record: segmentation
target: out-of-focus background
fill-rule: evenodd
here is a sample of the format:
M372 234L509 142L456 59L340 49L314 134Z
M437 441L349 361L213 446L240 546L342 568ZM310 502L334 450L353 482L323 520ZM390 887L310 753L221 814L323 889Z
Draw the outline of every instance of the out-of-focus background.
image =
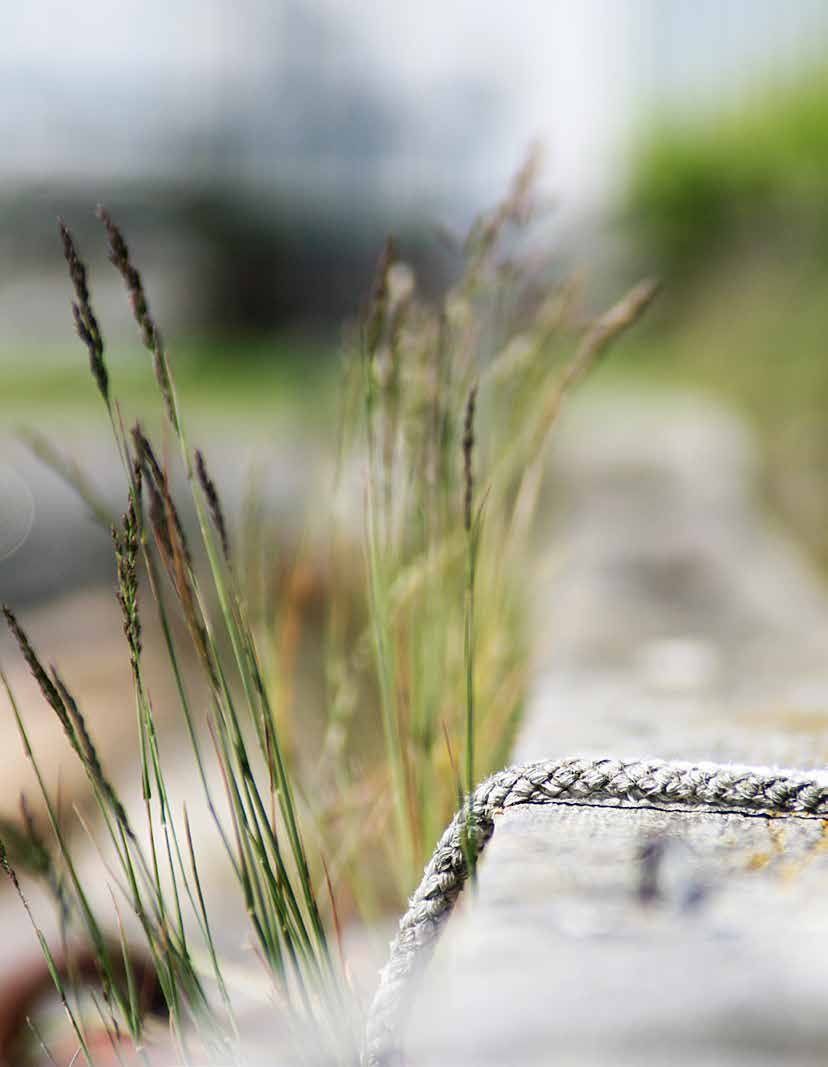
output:
M153 378L94 208L103 202L123 228L165 338L181 399L238 530L266 511L273 540L267 547L274 598L283 580L321 632L327 579L324 568L297 569L314 505L330 488L343 332L364 305L386 233L392 232L425 297L443 294L460 269L457 236L502 194L532 142L542 145L541 193L547 209L533 234L539 290L579 276L573 319L579 324L644 274L663 280L659 301L595 376L588 388L649 391L670 384L722 399L742 412L759 434L766 501L823 568L828 564L828 8L822 0L611 0L361 4L324 0L144 0L140 3L33 1L3 4L0 58L0 599L18 607L48 658L72 665L72 682L95 709L104 749L117 761L121 726L113 710L128 700L129 673L119 631L110 540L83 503L33 452L57 447L111 509L122 511L125 497L106 418L70 319L70 287L55 220L67 219L89 268L93 299L107 343L107 360L127 417L158 407ZM11 726L0 759L0 814L12 811L26 776ZM40 700L17 662L15 681L31 708ZM47 739L60 731L43 714L33 728ZM12 644L1 636L0 657L12 660Z
M134 394L148 386L119 280L108 266L94 207L104 201L128 233L190 404L231 422L236 413L274 426L278 414L307 402L314 413L334 360L341 324L363 301L384 234L393 230L425 289L440 289L454 268L443 230L457 231L501 192L532 139L545 147L544 187L554 204L548 227L558 269L586 269L593 299L643 270L667 282L659 314L607 373L680 378L729 394L763 424L770 461L786 469L777 500L816 549L824 554L825 504L808 486L806 468L821 468L824 445L819 408L828 383L824 369L828 134L827 13L820 0L768 0L526 2L519 11L492 3L349 5L327 0L268 2L117 5L98 0L75 4L43 1L6 7L0 53L2 152L0 167L0 401L5 433L15 424L85 415L95 401L72 330L55 217L66 216L88 260L111 359ZM27 555L0 568L0 581L19 598L40 595Z

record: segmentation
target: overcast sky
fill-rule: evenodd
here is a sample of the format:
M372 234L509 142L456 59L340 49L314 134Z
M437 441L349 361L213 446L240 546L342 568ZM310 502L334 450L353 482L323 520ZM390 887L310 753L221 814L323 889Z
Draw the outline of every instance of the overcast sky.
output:
M316 83L351 85L355 77L410 123L389 149L391 173L424 183L446 180L446 169L457 168L456 183L486 198L501 187L533 136L547 145L548 181L565 200L584 201L601 197L619 171L623 145L642 112L672 100L720 101L729 88L775 67L799 68L807 55L824 53L828 11L823 0L578 0L416 0L124 0L1 0L0 65L2 168L27 177L65 172L129 174L166 165L156 137L210 130L229 106L285 124L288 117L302 129L303 92L272 100L261 87L280 69L307 70L308 94Z

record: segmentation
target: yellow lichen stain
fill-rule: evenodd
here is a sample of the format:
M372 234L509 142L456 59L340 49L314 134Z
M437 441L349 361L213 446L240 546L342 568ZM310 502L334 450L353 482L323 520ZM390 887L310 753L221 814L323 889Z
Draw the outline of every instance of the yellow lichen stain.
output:
M767 831L771 847L769 851L757 851L750 856L746 865L747 872L755 872L765 869L768 865L784 856L785 848L785 831L783 818L767 820Z
M737 713L734 718L751 727L775 727L787 733L804 734L815 736L828 731L828 713L820 710L811 711L789 706L780 706L760 709L744 710Z
M785 858L784 826L781 819L773 819L768 821L768 832L776 857L781 861L775 864L775 873L782 882L790 882L799 876L823 853L828 852L828 819L821 820L820 836L806 852L793 861ZM771 856L763 853L756 853L748 862L748 870L760 870L770 862Z
M821 819L821 830L819 838L808 851L808 858L812 859L824 852L828 851L828 819Z
M780 819L770 819L767 824L768 832L773 851L778 856L784 855L785 849L785 830L784 821Z
M783 882L792 882L809 866L809 860L807 856L802 859L797 861L792 861L780 864L777 870L779 880Z

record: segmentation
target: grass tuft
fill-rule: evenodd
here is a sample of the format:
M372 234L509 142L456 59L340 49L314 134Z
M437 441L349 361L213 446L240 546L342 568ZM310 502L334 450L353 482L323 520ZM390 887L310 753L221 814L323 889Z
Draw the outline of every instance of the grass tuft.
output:
M102 765L82 709L57 670L46 671L10 607L3 610L18 647L90 780L108 850L113 912L93 907L15 697L3 675L8 699L43 796L56 846L54 860L41 846L31 819L19 836L2 831L12 849L59 889L67 918L91 948L104 995L101 1018L113 1041L124 1033L142 1050L147 1034L125 932L127 915L143 939L183 1063L193 1040L219 1056L236 1055L238 1026L186 808L174 794L143 663L144 628L155 626L162 637L202 795L255 947L288 1025L326 1061L353 1065L361 1052L359 1013L343 948L342 923L355 913L365 920L404 901L447 818L480 776L506 761L523 704L528 671L531 537L543 480L545 445L564 398L593 369L612 340L637 319L654 294L645 282L584 331L572 320L573 285L550 286L521 254L535 207L533 155L501 204L477 222L462 243L457 278L436 304L419 296L413 275L387 241L361 327L347 347L340 435L340 489L355 470L362 473L364 510L361 568L348 548L354 531L332 526L327 584L301 555L290 570L281 604L267 592L276 582L262 561L267 530L256 529L257 552L242 550L231 566L229 525L202 453L188 442L166 349L123 234L104 208L97 210L145 347L150 351L173 456L157 452L140 422L127 434L107 374L85 268L65 223L59 227L75 298L72 313L107 413L128 499L124 515L114 523L80 472L38 437L35 450L81 492L93 515L112 532L120 611L131 670L144 813L130 815ZM299 737L292 721L303 640L318 594L323 602L317 663L324 678L320 712ZM196 656L204 698L194 707L181 644L188 639ZM54 968L55 983L70 1012L64 977ZM82 1026L72 1018L80 1049L89 1059ZM177 472L186 476L186 506L179 498ZM252 557L258 589L245 586ZM465 846L475 855L471 820ZM183 637L172 623L176 616L187 624ZM138 609L143 578L150 595ZM316 725L322 744L306 740ZM106 932L116 927L116 953ZM461 771L453 755L466 751Z

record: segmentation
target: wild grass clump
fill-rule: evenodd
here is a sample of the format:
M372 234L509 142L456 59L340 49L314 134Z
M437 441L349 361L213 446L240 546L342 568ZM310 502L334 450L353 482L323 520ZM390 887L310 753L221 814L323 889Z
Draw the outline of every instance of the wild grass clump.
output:
M113 263L124 281L139 332L150 354L165 420L160 449L140 422L127 431L107 369L105 348L82 261L67 225L59 226L74 292L73 314L109 424L124 477L125 514L112 525L118 596L132 677L142 796L141 827L102 764L82 710L62 675L46 666L9 607L4 614L19 648L88 777L107 842L115 921L99 913L79 875L71 836L29 739L24 715L3 675L10 704L44 799L54 841L47 848L29 819L7 837L3 861L19 890L13 863L41 874L58 900L64 937L91 945L99 982L98 1015L113 1043L146 1047L146 1023L133 962L133 942L148 952L182 1062L195 1044L202 1056L233 1057L239 1045L234 1003L216 943L187 811L173 790L144 664L143 633L151 625L161 634L206 808L283 1015L327 1062L355 1063L361 1053L358 1014L342 955L337 904L344 894L363 918L406 898L449 815L479 777L506 762L524 700L531 632L527 612L532 530L542 486L545 446L563 398L589 371L613 337L637 318L655 291L645 282L583 332L573 358L563 358L575 332L572 285L545 290L522 250L534 206L532 161L501 205L477 223L458 248L463 269L437 306L418 298L413 277L388 242L365 316L346 352L338 491L351 495L356 471L364 501L363 580L354 582L345 566L326 593L324 738L316 761L300 758L301 739L289 713L297 636L309 579L296 567L280 610L256 611L245 553L237 560L220 493L201 451L190 448L166 349L127 245L112 217L100 209ZM77 991L38 935L83 1058L93 1062L85 1022L77 1009ZM37 452L77 486L96 517L108 519L77 471L40 439ZM183 472L197 520L197 539L188 530L172 487L174 470ZM199 668L201 697L195 702L175 619L182 619ZM339 526L331 538L332 561L348 534Z
M403 904L444 825L476 780L507 762L526 694L531 639L529 609L532 537L542 487L546 444L564 396L586 376L612 339L634 321L653 297L654 285L646 281L584 330L578 322L577 289L571 282L547 288L537 269L531 229L537 213L534 156L517 176L508 197L457 243L458 276L438 305L419 298L411 272L397 260L393 244L386 246L362 329L354 336L346 366L345 452L363 474L365 571L370 600L367 627L373 655L365 655L365 632L329 645L334 707L352 697L353 717L344 719L355 740L351 748L339 738L338 788L330 802L335 869L345 868L360 911L377 893L375 869L392 869L395 879L385 900ZM358 834L335 817L338 810L353 810L348 787L366 803L370 812L379 801L382 819L361 819ZM368 715L357 706L379 704L385 745L372 759L365 754ZM342 718L336 718L331 730L342 731Z
M208 1047L223 1053L235 1027L233 1012L212 935L186 810L174 807L168 793L153 706L143 667L138 567L145 569L208 809L238 886L258 950L292 1015L308 1024L327 1051L346 1062L356 1056L357 1038L342 1029L350 1019L343 1007L346 985L328 941L304 843L291 781L259 666L257 650L236 585L218 493L200 453L192 453L184 434L166 353L125 242L111 218L101 210L114 263L124 277L137 324L150 352L170 431L189 482L208 571L209 595L205 592L170 485L170 470L139 423L127 434L117 400L110 391L101 332L93 312L85 272L69 229L61 222L61 233L76 297L73 309L78 333L89 348L93 377L104 401L125 477L127 508L121 521L112 527L120 605L132 672L145 821L143 835L134 830L125 805L103 768L78 703L56 670L47 670L10 608L4 608L5 618L48 704L53 709L87 774L116 862L109 876L138 924L160 983L177 1046L185 1051L194 1030ZM101 981L102 1025L114 1035L129 1034L136 1047L143 1046L143 1014L134 998L130 947L119 921L127 983L118 983L110 940L78 874L73 851L10 687L9 699L44 798L55 841L67 920L93 948ZM193 707L171 621L171 609L183 618L200 663L208 694L206 704ZM87 1060L88 1044L58 970L50 965ZM205 742L211 744L225 793L221 804L206 771ZM193 941L199 941L197 956L211 961L216 996L211 998L203 969L194 962Z

